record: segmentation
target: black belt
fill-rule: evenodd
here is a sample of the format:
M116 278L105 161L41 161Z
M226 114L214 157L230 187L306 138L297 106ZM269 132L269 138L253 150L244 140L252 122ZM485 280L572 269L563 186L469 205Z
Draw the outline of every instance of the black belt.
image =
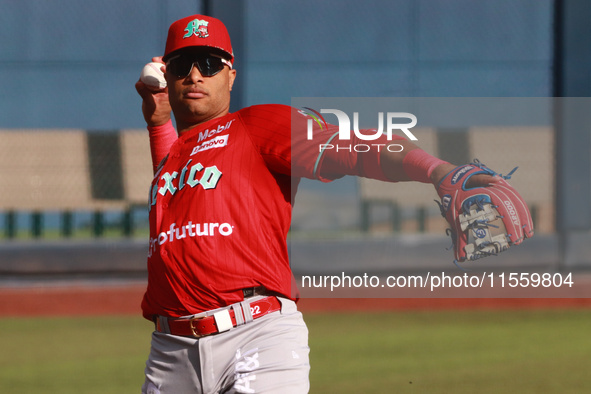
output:
M263 286L260 286L256 287L246 288L242 290L244 298L249 298L255 296L263 295L267 295L268 293L265 287Z

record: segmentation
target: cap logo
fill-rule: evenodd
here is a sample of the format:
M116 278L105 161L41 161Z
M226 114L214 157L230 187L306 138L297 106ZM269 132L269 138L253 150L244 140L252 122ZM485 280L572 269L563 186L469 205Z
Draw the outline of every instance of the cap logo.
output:
M205 38L209 37L208 26L209 22L204 20L197 19L190 21L184 31L188 32L182 37L185 38L191 37L193 35L194 35L200 38Z

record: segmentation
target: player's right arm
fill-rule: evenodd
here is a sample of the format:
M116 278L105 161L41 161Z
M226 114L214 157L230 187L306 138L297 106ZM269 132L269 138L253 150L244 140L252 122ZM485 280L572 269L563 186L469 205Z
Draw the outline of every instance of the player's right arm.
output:
M142 99L142 112L149 132L153 169L155 171L160 163L168 153L172 145L178 137L171 120L171 108L168 97L168 87L158 91L151 90L139 79L134 86ZM161 57L154 57L152 61L162 63Z

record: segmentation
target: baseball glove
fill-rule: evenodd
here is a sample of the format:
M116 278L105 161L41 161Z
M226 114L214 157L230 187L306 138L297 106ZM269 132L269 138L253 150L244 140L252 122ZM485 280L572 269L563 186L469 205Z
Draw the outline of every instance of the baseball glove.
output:
M497 173L476 160L473 163L457 167L442 180L436 189L442 202L437 201L440 207L442 215L452 227L446 231L452 236L455 258L454 262L472 261L484 257L497 254L506 250L511 246L521 244L525 238L533 237L533 225L530 212L525 202L515 189L506 182L517 168L505 176ZM467 187L468 179L477 174L497 175L500 179L483 187Z

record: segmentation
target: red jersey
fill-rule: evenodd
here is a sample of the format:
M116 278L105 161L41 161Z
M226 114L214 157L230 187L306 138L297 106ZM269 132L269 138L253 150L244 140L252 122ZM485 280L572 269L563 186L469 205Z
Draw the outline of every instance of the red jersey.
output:
M323 163L318 146L332 137L336 129L315 129L313 140L308 140L306 134L307 116L290 107L281 105L261 105L246 108L199 125L180 136L171 146L168 155L158 168L150 189L149 206L150 235L148 257L148 287L142 303L143 315L150 320L154 314L177 317L225 306L243 300L242 289L259 286L293 299L297 299L297 291L290 267L286 239L290 227L293 198L301 177L318 178ZM341 160L331 159L327 178L335 178L348 174L357 175L369 166L356 159L356 155L348 155ZM292 123L300 131L291 135ZM373 154L374 166L379 164Z

